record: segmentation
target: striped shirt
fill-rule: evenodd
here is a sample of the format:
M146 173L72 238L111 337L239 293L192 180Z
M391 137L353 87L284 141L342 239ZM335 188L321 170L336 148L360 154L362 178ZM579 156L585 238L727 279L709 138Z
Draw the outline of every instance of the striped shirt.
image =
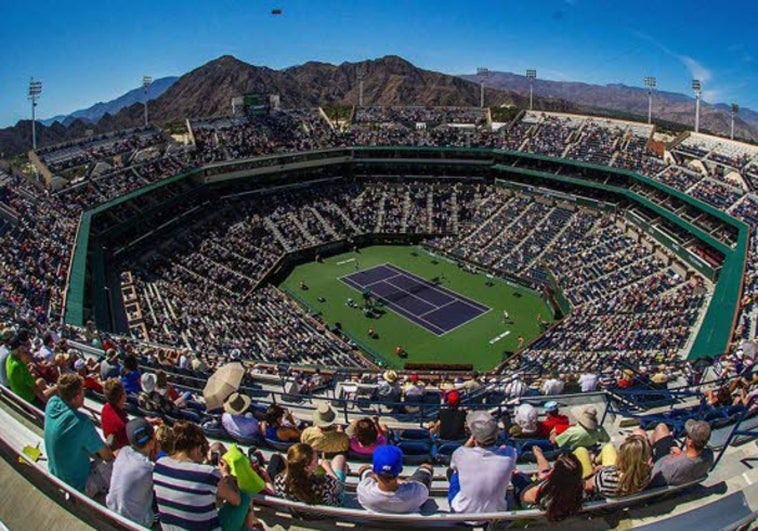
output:
M175 460L169 457L164 457L155 464L153 476L156 497L161 525L164 530L219 530L220 526L216 504L216 496L221 474L218 469L210 465Z

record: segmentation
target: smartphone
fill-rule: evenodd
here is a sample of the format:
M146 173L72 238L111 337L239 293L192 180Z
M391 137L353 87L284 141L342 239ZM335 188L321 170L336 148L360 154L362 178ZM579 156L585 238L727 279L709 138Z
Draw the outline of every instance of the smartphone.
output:
M211 464L214 466L218 466L219 464L220 457L220 453L216 451L212 451L214 452L211 452Z

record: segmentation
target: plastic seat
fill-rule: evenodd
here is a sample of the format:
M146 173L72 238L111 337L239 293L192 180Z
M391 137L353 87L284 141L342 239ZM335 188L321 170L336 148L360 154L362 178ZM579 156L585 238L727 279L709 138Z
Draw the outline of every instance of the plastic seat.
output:
M267 445L272 448L278 451L286 453L291 446L295 444L298 441L276 441L266 438L264 440Z
M397 431L395 436L396 440L403 441L424 441L430 444L432 440L431 436L429 431L425 429L417 429L411 428Z
M420 441L409 441L400 441L397 445L403 452L403 463L406 465L418 465L423 463L432 462L433 458L431 454L431 448L428 443Z
M452 456L453 452L462 446L462 442L446 442L439 445L436 450L435 457L435 461L440 464L448 465Z

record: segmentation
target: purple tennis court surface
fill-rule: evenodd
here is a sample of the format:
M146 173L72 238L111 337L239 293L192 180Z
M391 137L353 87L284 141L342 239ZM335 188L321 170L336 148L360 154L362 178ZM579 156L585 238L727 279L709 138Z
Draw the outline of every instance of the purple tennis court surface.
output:
M385 264L341 277L340 280L360 292L368 291L377 298L381 300L385 307L439 336L444 334L476 318L491 309L458 294L390 264Z

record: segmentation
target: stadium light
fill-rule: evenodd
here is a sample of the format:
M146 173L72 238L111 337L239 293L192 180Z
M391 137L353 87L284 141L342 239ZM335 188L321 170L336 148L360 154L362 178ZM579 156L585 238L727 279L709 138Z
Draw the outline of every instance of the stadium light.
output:
M731 103L731 122L730 135L730 139L734 140L735 126L735 118L737 114L739 111L739 105L735 103Z
M644 78L644 83L648 90L648 124L652 124L652 103L653 91L656 87L657 81L655 77L649 76Z
M365 64L363 62L357 66L357 71L356 73L359 85L359 95L358 106L363 108L364 102L364 81L367 76L367 69Z
M143 81L144 103L144 117L145 127L149 126L148 125L148 97L149 89L152 83L152 76L143 76Z
M700 107L700 99L702 91L702 86L701 81L697 79L692 79L692 88L694 92L695 96L695 127L694 131L699 133Z
M489 75L489 69L484 67L478 67L477 70L477 75L480 79L480 107L484 109L484 92L485 88L484 86L484 82Z
M533 109L533 83L537 76L537 73L535 69L526 69L526 76L529 80L530 90L529 106L529 110L532 111Z
M37 146L36 137L36 111L37 101L42 91L42 81L35 81L33 77L30 80L28 91L28 98L31 102L32 116L32 136L33 150L36 150Z

